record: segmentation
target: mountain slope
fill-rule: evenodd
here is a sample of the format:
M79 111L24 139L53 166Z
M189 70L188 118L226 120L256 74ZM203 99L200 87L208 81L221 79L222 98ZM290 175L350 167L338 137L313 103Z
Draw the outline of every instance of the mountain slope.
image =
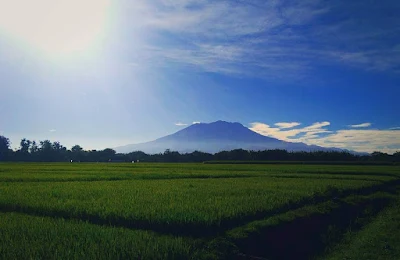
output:
M164 152L167 148L173 151L186 152L191 152L196 150L204 152L215 153L224 150L242 149L249 150L284 149L291 151L304 151L327 150L340 150L335 148L330 149L316 146L310 146L303 143L294 143L282 141L274 138L264 136L250 130L239 123L233 123L221 121L210 123L204 123L194 124L175 133L149 142L137 144L132 144L115 148L118 153L128 153L134 151L142 151L146 153L157 153Z

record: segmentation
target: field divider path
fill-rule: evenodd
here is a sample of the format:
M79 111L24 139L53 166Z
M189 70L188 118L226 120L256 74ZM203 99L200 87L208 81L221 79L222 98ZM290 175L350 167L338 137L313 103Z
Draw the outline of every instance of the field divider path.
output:
M224 219L218 224L212 224L208 225L192 223L172 223L152 222L147 220L131 219L127 219L119 217L100 217L95 214L79 213L75 215L67 211L59 210L51 210L34 207L2 203L0 206L0 212L17 212L30 215L79 220L98 225L121 227L132 229L145 230L149 230L163 234L186 236L195 238L212 237L221 235L228 230L245 224L254 221L267 218L279 214L298 209L302 207L336 199L344 198L352 194L361 195L369 195L379 191L389 191L400 184L400 179L396 179L379 184L362 188L354 189L349 189L339 192L333 189L325 194L319 194L312 197L307 197L297 202L284 205L273 210L262 211L255 214L233 218Z
M378 181L384 182L385 180L381 179L365 178L360 178L355 176L364 176L381 177L399 178L399 176L394 174L386 173L362 172L358 173L352 172L329 172L325 173L317 172L285 172L283 173L269 173L251 174L247 173L239 174L226 174L212 175L199 173L197 174L188 174L170 175L164 176L160 175L154 176L150 174L142 175L119 176L107 177L100 177L96 176L90 177L78 177L58 178L44 177L40 178L14 177L0 177L0 183L17 183L21 182L25 183L30 182L34 183L39 182L92 182L115 181L140 180L164 180L187 179L219 179L252 178L288 178L311 179L326 179L349 180L355 180Z
M312 206L308 206L259 221L252 222L248 224L229 231L223 236L211 240L208 247L210 247L218 252L218 248L230 247L229 251L222 252L225 258L233 258L237 254L239 259L252 259L255 257L264 257L268 259L315 259L316 256L321 256L341 240L348 231L357 232L374 220L375 217L383 210L392 204L396 195L385 193L374 193L374 194L363 196L351 196L333 201L320 203ZM234 251L233 255L225 255L230 253Z

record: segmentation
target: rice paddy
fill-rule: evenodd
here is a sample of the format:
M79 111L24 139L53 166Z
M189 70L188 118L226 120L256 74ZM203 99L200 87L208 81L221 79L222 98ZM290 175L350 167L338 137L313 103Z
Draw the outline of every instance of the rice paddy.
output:
M0 168L0 258L5 259L61 259L217 259L263 257L270 259L288 259L294 255L282 255L273 248L267 252L247 248L250 243L263 247L273 233L278 238L280 233L290 235L290 230L296 231L299 224L315 228L308 220L321 216L332 221L333 228L317 228L314 232L319 236L326 237L333 232L335 239L325 239L326 243L313 245L306 254L297 253L299 259L305 259L328 256L336 260L333 248L344 252L347 245L352 246L356 241L360 241L374 230L374 221L385 222L385 218L380 215L389 210L398 198L400 166L314 165L212 164L90 163L1 163ZM338 223L334 217L346 214L348 221ZM296 243L283 240L276 247L283 246ZM360 217L364 215L364 222L354 227ZM358 231L349 236L349 229ZM396 235L387 230L387 235Z

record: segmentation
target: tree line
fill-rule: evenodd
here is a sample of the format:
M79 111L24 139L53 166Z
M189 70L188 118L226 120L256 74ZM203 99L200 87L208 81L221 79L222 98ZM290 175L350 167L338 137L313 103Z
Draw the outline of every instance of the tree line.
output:
M14 151L10 147L10 140L4 136L0 136L0 161L50 162L139 162L191 162L220 161L251 161L255 162L262 161L293 161L316 162L320 161L331 162L400 162L400 152L397 152L392 155L378 151L368 155L359 155L343 151L324 151L302 152L289 152L285 150L278 150L250 151L241 149L237 149L229 151L223 151L213 154L197 151L189 153L181 153L167 149L163 153L153 154L147 154L141 151L137 151L125 154L116 153L113 149L107 148L103 150L85 150L79 145L75 145L70 150L58 142L53 142L46 140L38 142L29 140L25 138L21 140L19 149Z

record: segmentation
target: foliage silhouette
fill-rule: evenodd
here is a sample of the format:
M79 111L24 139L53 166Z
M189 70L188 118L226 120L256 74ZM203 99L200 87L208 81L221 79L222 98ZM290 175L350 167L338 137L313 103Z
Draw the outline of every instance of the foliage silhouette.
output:
M113 149L107 148L103 150L85 150L79 145L74 145L70 150L65 147L59 142L52 142L49 140L40 141L38 146L36 141L32 141L25 138L21 140L19 149L15 151L10 149L10 142L8 138L0 135L0 161L24 161L59 162L65 162L69 161L74 162L204 162L209 161L217 163L222 162L253 163L289 161L299 162L342 163L385 163L396 163L400 162L400 151L391 155L381 152L374 152L369 155L363 155L355 154L345 151L333 151L293 152L277 149L273 150L255 151L250 151L241 149L237 149L229 151L223 151L213 154L197 151L189 153L181 153L167 149L164 153L152 154L147 154L140 151L136 151L125 154L116 153Z

